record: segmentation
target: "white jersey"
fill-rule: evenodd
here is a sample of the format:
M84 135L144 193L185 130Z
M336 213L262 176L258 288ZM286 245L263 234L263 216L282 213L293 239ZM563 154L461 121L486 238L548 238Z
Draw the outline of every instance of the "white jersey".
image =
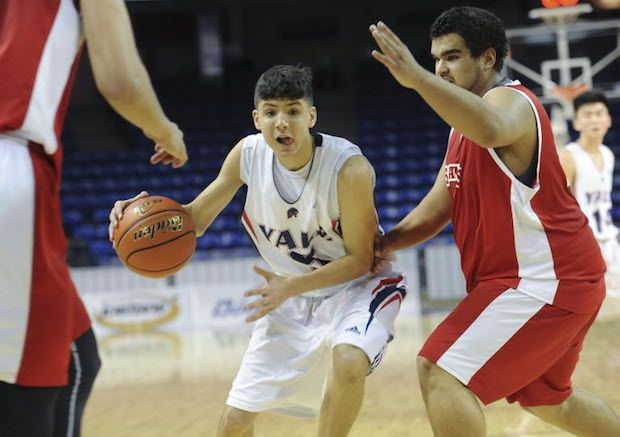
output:
M613 152L605 145L600 145L600 151L603 161L603 169L597 168L591 156L578 143L572 142L565 146L572 155L575 162L575 178L572 190L582 210L587 217L590 225L596 238L599 242L608 240L617 237L618 229L614 226L611 216L611 210L612 206L611 195L613 182L614 158Z
M306 183L298 199L288 203L281 195L274 181L275 155L261 134L247 136L243 142L241 160L241 178L248 187L242 222L262 257L277 274L298 275L310 272L346 255L341 229L337 195L338 171L349 157L363 154L357 146L345 139L324 134L315 135L316 145ZM329 296L345 288L348 283L309 292L304 296Z

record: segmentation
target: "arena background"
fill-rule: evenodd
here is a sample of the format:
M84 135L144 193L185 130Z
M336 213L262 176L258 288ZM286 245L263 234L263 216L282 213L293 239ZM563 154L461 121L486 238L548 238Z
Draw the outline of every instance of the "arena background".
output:
M74 278L90 312L100 344L104 366L86 416L85 435L197 436L211 434L252 328L243 322L244 291L260 282L250 267L257 262L255 250L239 222L245 191L240 192L200 240L193 261L177 275L163 280L142 279L121 266L107 237L108 214L113 202L145 190L187 203L213 180L228 151L239 139L255 131L250 116L254 84L259 74L274 64L302 63L313 68L318 122L315 130L346 137L359 144L377 172L376 204L383 227L388 231L428 193L443 158L449 128L412 92L399 87L385 69L370 57L373 44L367 26L380 19L393 27L423 65L432 70L428 29L436 16L448 7L466 4L489 9L501 17L509 31L514 69L508 68L507 75L520 80L540 94L552 115L560 146L572 135L566 103L559 97L570 95L569 82L584 73L583 62L568 67L569 80L552 67L548 79L565 88L543 87L532 73L541 73L541 63L562 58L557 41L568 43L569 59L587 59L592 66L602 59L605 65L593 75L591 85L605 89L612 103L613 126L605 141L617 155L620 151L620 10L616 1L580 2L577 8L592 5L592 11L559 19L560 29L527 15L542 4L538 1L372 1L223 0L206 2L197 0L127 1L140 52L167 113L184 131L191 161L179 171L148 164L153 145L112 111L96 91L86 53L82 58L63 137L66 152L62 192L65 229L69 240L69 260ZM374 398L370 393L352 436L430 435L415 377L415 354L425 336L465 292L450 226L431 242L400 254L398 265L408 274L410 291L401 315L400 328L383 373L368 383L378 391ZM502 405L490 411L489 436L563 435ZM262 428L267 436L314 435L313 423L267 415ZM619 318L612 310L586 354L599 357L620 329ZM611 359L600 361L590 374L615 375L607 393L619 393L620 358L615 341ZM613 218L620 221L620 191L613 191ZM403 399L395 400L386 387L393 387ZM613 189L620 187L620 176L617 172ZM401 386L392 380L404 373ZM616 394L611 399L617 408L620 398Z

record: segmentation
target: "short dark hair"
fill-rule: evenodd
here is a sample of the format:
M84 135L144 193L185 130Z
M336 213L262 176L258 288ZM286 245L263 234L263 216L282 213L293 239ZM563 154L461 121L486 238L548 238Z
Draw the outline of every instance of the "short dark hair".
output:
M254 94L254 104L257 108L260 100L277 99L296 99L305 98L311 106L313 102L312 77L312 71L310 67L298 65L297 66L287 65L276 65L263 73L259 78L256 84Z
M593 89L584 92L580 94L574 99L573 104L574 112L576 113L580 107L586 104L598 103L602 103L606 106L608 111L610 110L609 102L605 95L603 91L597 89Z
M431 40L451 33L455 33L461 36L464 40L473 57L479 57L487 48L494 48L496 52L496 59L495 68L498 72L502 70L504 64L504 60L507 55L509 50L509 46L502 21L494 14L486 10L474 7L466 6L461 7L454 7L442 13L435 21L431 27Z

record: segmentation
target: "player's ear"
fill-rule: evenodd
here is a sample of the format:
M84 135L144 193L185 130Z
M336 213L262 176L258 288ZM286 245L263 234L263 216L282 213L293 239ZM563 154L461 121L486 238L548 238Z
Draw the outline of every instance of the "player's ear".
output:
M261 130L259 122L259 115L257 110L255 108L252 112L252 118L256 129L260 131Z
M580 132L581 130L581 125L576 115L576 113L572 121L572 126L575 131Z
M497 60L496 50L493 48L488 48L482 53L481 57L483 65L486 69L494 69L496 64Z
M313 106L309 108L310 120L309 127L312 128L316 125L317 120L318 116L317 110L315 106Z

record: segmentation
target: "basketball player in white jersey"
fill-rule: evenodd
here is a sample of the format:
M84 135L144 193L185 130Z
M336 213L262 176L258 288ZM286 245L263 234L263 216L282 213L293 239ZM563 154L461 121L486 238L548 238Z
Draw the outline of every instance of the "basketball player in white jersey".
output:
M251 436L257 413L269 410L300 416L311 416L320 412L319 436L347 436L362 404L365 377L380 363L387 344L393 337L393 323L406 292L403 276L387 270L375 275L368 274L373 261L373 237L378 228L373 197L374 171L357 146L343 138L309 132L317 121L317 111L312 102L311 74L309 68L279 65L270 69L259 78L255 90L253 120L260 133L243 138L229 153L217 178L186 208L193 218L199 234L203 233L244 183L248 188L242 222L270 271L254 268L267 281L263 287L245 293L259 298L248 305L249 322L256 321L250 342L231 390L218 427L218 436ZM110 237L117 223L130 199L116 203L111 213Z
M123 0L1 0L0 6L0 159L0 437L80 437L82 415L100 365L96 342L88 315L71 279L66 261L66 239L63 231L60 198L63 150L60 135L80 54L86 40L93 72L99 91L118 113L140 129L156 143L156 152L150 161L181 166L187 159L182 131L164 115L136 49L130 23Z
M612 204L611 197L615 159L613 152L602 142L611 125L611 119L608 102L603 92L596 89L579 94L574 101L574 112L573 127L579 134L579 138L574 142L568 143L560 153L560 160L567 178L567 182L585 215L599 244L607 265L606 283L608 294L620 297L620 246L618 242L618 230L612 220L611 214Z

